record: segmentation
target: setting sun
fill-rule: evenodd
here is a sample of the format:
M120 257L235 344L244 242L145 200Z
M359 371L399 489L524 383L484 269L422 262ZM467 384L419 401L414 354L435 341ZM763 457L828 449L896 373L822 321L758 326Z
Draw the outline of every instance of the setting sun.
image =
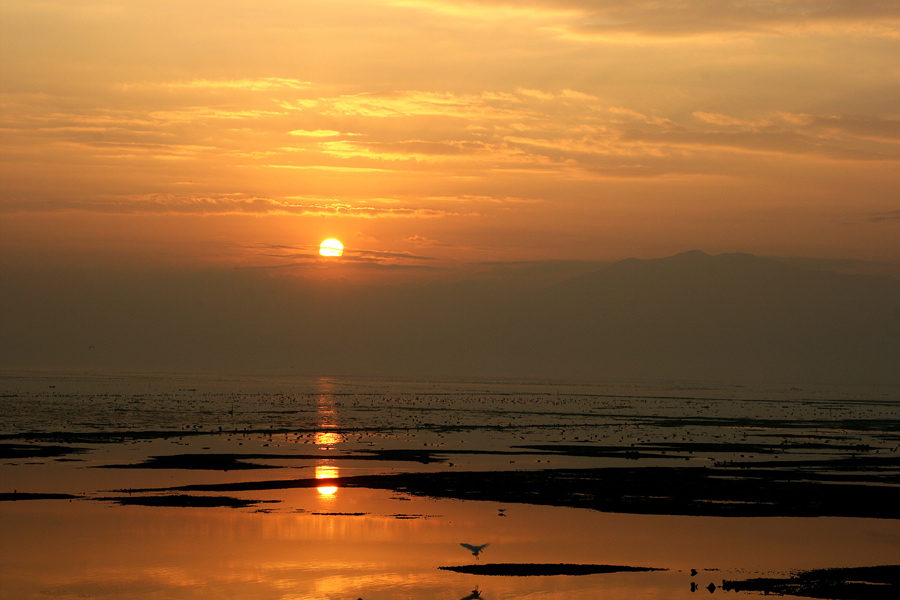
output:
M535 598L555 600L658 598L738 600L751 593L900 598L900 70L900 0L519 0L227 0L214 14L203 0L0 0L0 538L0 600L77 596L113 600L150 590L169 600L239 598Z
M343 254L343 245L338 239L325 239L320 245L319 253L321 256L338 257Z

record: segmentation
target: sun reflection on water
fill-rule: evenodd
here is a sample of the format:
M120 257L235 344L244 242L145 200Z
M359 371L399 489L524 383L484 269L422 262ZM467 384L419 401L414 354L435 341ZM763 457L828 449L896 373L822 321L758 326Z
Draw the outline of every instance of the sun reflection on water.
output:
M328 430L338 427L337 414L334 397L332 393L333 385L329 379L321 378L318 383L319 393L317 400L317 426L320 430L315 433L314 440L319 450L333 450L336 444L340 443L343 439L340 433ZM332 484L339 475L338 467L323 461L315 466L315 478L323 481L324 485L316 486L320 500L333 500L338 490L338 486Z
M342 438L341 434L333 432L316 432L314 439L316 445L321 449L331 449L332 446L342 441Z
M335 495L338 489L337 485L331 485L332 481L339 476L339 471L338 467L332 465L322 464L315 467L315 478L318 480L323 480L323 483L328 483L328 485L322 485L317 487L318 494L321 499L332 499Z

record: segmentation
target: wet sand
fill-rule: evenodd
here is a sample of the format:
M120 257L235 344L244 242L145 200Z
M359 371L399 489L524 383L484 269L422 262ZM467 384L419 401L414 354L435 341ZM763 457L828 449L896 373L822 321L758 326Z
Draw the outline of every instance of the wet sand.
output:
M217 484L189 484L167 488L129 489L129 499L116 499L119 503L176 506L181 501L186 506L250 506L252 501L223 500L220 505L182 492L240 492L322 486L326 483L340 487L361 487L391 490L417 496L549 505L628 513L742 517L765 516L900 518L900 458L862 455L839 459L807 461L760 461L710 467L628 467L487 471L457 471L449 468L431 473L414 472L335 478L327 483L320 479L270 479ZM166 469L219 471L277 469L274 464L257 464L254 459L277 462L315 460L321 455L261 453L235 454L190 453L150 457L138 463L95 466L110 469ZM396 449L351 454L332 458L333 462L374 460L423 463L446 463L452 453ZM5 456L43 458L63 455L84 449L52 446L0 445ZM576 447L529 446L529 457L563 453L578 456L610 456L621 450L585 445ZM35 499L37 495L0 493L0 501ZM508 456L522 454L507 452L481 452L481 454ZM624 451L625 459L638 460L629 449ZM132 494L154 493L146 499ZM47 497L74 497L69 495L43 495ZM170 494L164 502L159 492ZM729 449L723 443L717 451Z
M189 484L170 488L130 489L129 493L224 492L287 489L329 485L391 490L416 496L548 505L627 513L673 515L753 517L856 517L900 519L900 457L856 455L845 458L812 460L754 461L698 467L628 467L486 471L460 471L449 468L436 472L417 472L322 479L270 479L219 484ZM315 459L316 455L252 454L186 454L152 457L141 463L118 465L100 465L104 468L186 469L195 470L274 469L272 464L252 464L251 460L288 461ZM376 451L331 458L335 462L379 459L397 462L446 463L453 454L396 449L390 452ZM529 446L529 458L563 453L578 456L608 456L620 450L585 445L576 447ZM522 455L508 452L480 452L493 455ZM719 452L728 450L726 443L716 447ZM637 460L629 449L624 458ZM743 445L732 452L747 449Z
M119 490L138 494L188 492L244 492L318 487L330 484L340 488L358 487L389 490L417 496L545 505L638 514L750 517L858 517L900 519L900 488L798 480L780 472L743 470L658 468L648 467L599 469L433 473L411 473L318 479L267 480L217 484L191 484L173 487ZM190 506L194 506L190 495L178 494ZM151 506L159 495L147 497L146 503ZM0 496L0 500L26 499L11 497ZM138 504L140 498L132 498L129 503Z

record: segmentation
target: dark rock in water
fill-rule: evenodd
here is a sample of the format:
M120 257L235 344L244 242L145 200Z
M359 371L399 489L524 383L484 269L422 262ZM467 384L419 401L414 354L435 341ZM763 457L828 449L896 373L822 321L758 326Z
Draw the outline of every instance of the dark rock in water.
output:
M522 471L461 472L455 471L366 475L334 478L332 484L342 487L384 489L419 496L586 508L608 512L736 517L767 516L836 516L900 519L900 485L869 485L873 483L894 484L897 476L883 473L869 481L856 474L848 481L843 477L805 472L802 480L791 470L740 468L611 467L601 468ZM322 481L310 478L187 485L164 489L142 490L180 492L196 491L213 492L251 491L318 487ZM867 462L854 462L857 469L888 471L895 468L893 464L876 466Z
M613 467L589 469L555 469L532 471L411 473L341 478L341 486L381 488L423 496L589 508L606 512L711 516L861 516L881 518L900 518L900 486L886 485L874 486L861 482L843 482L824 477L817 482L813 473L800 480L795 473L771 469L685 468L661 467Z
M69 454L82 453L87 452L87 448L67 446L29 444L24 444L2 443L0 446L0 459L41 458L63 457Z
M270 465L255 464L244 461L242 455L224 454L178 454L174 455L153 456L141 463L124 465L120 464L102 465L102 468L123 469L173 469L196 470L218 470L222 471L237 470L278 468Z
M243 508L258 505L262 500L250 500L224 496L197 496L181 494L179 495L145 496L105 497L98 500L114 502L123 505L133 505L167 507L218 507Z
M868 567L823 569L800 572L786 578L758 578L739 581L723 581L723 591L747 591L838 600L894 600L900 597L900 564Z
M58 493L31 493L14 491L13 493L0 493L0 501L38 500L55 499L66 499L70 500L80 498L80 496Z
M510 563L490 563L484 564L444 567L438 569L470 574L497 576L530 576L583 575L622 572L637 572L660 571L666 570L656 568L608 565L578 564L511 563Z

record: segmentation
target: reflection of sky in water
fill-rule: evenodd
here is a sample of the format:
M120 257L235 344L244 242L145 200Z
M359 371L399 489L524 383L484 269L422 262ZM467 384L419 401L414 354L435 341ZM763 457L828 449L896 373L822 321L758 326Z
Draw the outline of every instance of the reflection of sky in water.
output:
M337 428L339 424L335 398L333 394L334 383L326 378L322 378L317 381L318 394L316 406L316 427L322 430L327 430ZM339 433L331 431L316 431L315 436L315 443L323 450L342 441L342 437Z
M341 434L333 432L316 432L314 438L315 444L321 447L319 449L328 449L328 447L332 446L342 441L342 437Z
M100 600L136 596L136 589L173 600L231 597L273 600L415 599L460 600L478 585L487 599L536 597L545 600L613 600L689 597L691 580L706 584L754 575L744 569L782 569L845 566L848 560L877 563L895 558L897 546L887 538L900 534L898 522L878 519L733 519L614 514L552 507L426 499L403 501L390 491L347 489L328 503L327 514L321 514L321 499L315 490L299 489L278 492L292 509L269 514L221 509L114 507L92 502L1 503L0 516L4 524L4 547L17 551L0 553L0 598L91 597ZM568 577L482 578L440 571L436 567L475 563L459 542L490 543L481 558L482 562L587 563L666 567L666 572ZM701 574L691 579L689 568L701 569ZM499 507L505 507L508 517L498 518Z
M333 384L331 380L326 378L319 378L318 383L317 414L317 427L324 429L336 428L338 424L338 417L333 395ZM329 450L342 441L341 434L331 431L316 431L314 441L319 450ZM320 480L330 480L339 477L339 468L326 462L321 462L315 466L315 479ZM337 485L321 485L316 488L320 499L328 501L334 498L338 490Z
M737 519L608 514L585 510L401 497L397 493L331 486L327 481L343 475L394 470L447 470L446 463L419 464L369 461L334 462L346 452L383 448L472 451L451 456L455 468L515 469L604 465L607 459L547 455L481 455L480 450L538 443L642 444L666 441L769 442L829 436L830 444L871 442L881 453L896 453L893 433L868 427L846 430L854 418L895 420L896 404L874 399L854 401L836 393L739 388L612 388L431 384L355 384L328 378L279 382L277 394L256 393L252 380L239 380L219 389L218 380L98 379L95 395L85 380L59 379L50 390L46 381L8 379L0 387L0 422L7 423L3 431L145 431L201 429L208 435L93 445L70 461L19 461L0 464L0 492L14 490L100 494L99 490L314 476L322 486L233 495L281 502L259 505L264 510L119 507L88 501L0 502L4 536L0 558L0 598L50 597L120 598L141 590L174 600L230 596L274 600L314 597L318 600L430 598L460 600L479 584L486 598L605 599L688 597L691 578L684 570L722 568L699 583L754 575L724 570L758 569L784 570L823 567L896 562L900 521L865 519ZM490 543L482 562L565 562L664 566L666 573L558 578L481 578L437 571L437 567L475 561L458 543ZM259 470L210 471L84 468L118 461L137 463L152 455L211 452L315 453L315 460L271 462L297 471ZM795 456L846 455L843 450L798 449ZM286 434L266 434L269 427L297 429ZM722 418L749 418L724 426Z
M336 466L324 464L320 464L315 467L315 479L331 479L335 478L339 476L339 468Z
M315 478L318 480L328 480L336 478L339 476L339 469L337 466L325 464L320 464L315 466ZM322 499L326 499L333 498L338 490L338 487L333 485L322 485L317 487L317 491Z

